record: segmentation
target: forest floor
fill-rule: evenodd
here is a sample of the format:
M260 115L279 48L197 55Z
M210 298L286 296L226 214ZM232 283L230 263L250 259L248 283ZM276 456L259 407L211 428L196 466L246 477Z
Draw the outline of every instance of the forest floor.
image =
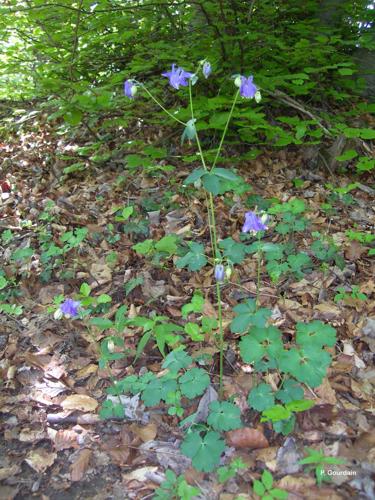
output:
M225 329L224 393L241 408L245 428L253 430L250 438L238 432L236 443L225 451L224 464L238 457L247 465L226 481L221 483L215 473L198 472L178 450L182 434L177 416L168 414L165 403L145 408L137 399L130 417L102 419L98 415L112 377L121 378L146 369L159 374L163 360L156 346L150 341L137 361L132 363L140 332L125 331L125 345L133 355L111 362L111 371L98 365L98 343L104 336L103 330L89 331L81 319L54 319L54 297L75 297L84 282L90 286L92 296L109 295L112 302L102 304L103 317L111 319L120 306L126 304L129 315L148 316L152 310L183 326L182 306L190 301L195 290L204 291L204 314L215 316L215 288L211 265L197 273L174 267L175 255L157 261L135 252L132 245L149 237L155 240L172 233L204 244L209 254L209 240L204 196L192 194L181 185L192 169L176 159L173 173L155 170L148 174L136 169L129 175L121 158L96 163L80 159L76 149L89 146L90 139L84 136L69 140L58 136L48 125L34 123L0 144L1 184L0 248L3 276L2 300L19 309L0 311L0 374L1 384L0 499L151 499L169 468L201 490L200 498L226 500L258 498L250 487L266 468L272 472L276 486L288 492L290 499L374 498L375 448L374 415L375 291L373 256L374 191L370 175L358 179L349 173L332 175L327 171L310 171L299 150L267 151L256 159L238 164L238 172L251 187L246 195L216 197L218 237L238 240L245 210L270 198L285 203L296 198L305 201L307 225L303 230L284 236L270 228L267 237L270 242L293 238L298 247L310 255L314 266L301 275L288 274L273 282L263 265L261 276L260 305L271 309L273 324L292 336L295 323L318 319L335 327L338 341L330 351L334 359L322 384L316 388L305 387L305 396L316 403L310 410L298 414L294 431L287 436L275 433L269 423L260 423L259 414L246 406L247 393L254 383L254 374L238 355L238 336ZM232 309L243 299L256 297L256 255L249 255L222 286L222 302L225 326L233 317ZM345 464L324 463L327 470L337 471L319 486L313 472L298 462L306 455L306 448L321 450L324 456L344 458ZM187 350L209 356L209 372L218 374L218 347L208 335L203 341L187 341ZM318 231L344 261L340 269L333 254L319 261L310 249ZM61 234L86 228L85 238L77 242L80 232L70 235L71 248L59 262L52 249L62 246ZM132 225L124 232L127 220L121 221L122 208L131 205L137 208ZM182 402L186 415L196 411L201 398Z

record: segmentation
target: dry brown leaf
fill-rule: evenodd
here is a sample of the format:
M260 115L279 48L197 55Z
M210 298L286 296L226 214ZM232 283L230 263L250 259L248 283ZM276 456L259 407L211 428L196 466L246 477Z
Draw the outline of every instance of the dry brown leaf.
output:
M37 472L40 473L44 472L48 468L53 464L57 456L56 452L49 452L43 448L38 448L40 449L31 450L25 459L26 463Z
M106 283L112 279L112 272L110 268L107 264L96 262L91 265L90 272L92 276L96 281L97 283L92 284L93 288L99 284L100 285Z
M13 500L16 496L18 493L18 487L4 486L6 485L0 485L0 498L3 500Z
M355 261L361 258L362 253L366 253L367 249L362 246L358 241L351 241L348 247L345 249L344 254L346 259L351 261Z
M321 385L315 389L315 393L318 395L319 399L318 403L321 404L327 403L333 405L337 403L336 394L334 390L332 388L330 384L328 379L325 377Z
M315 479L306 475L302 477L297 476L293 475L285 475L277 484L277 488L284 489L292 493L304 493L310 488L315 485Z
M155 423L148 423L150 424L144 426L140 426L136 424L132 424L130 427L131 431L137 436L144 442L147 442L152 440L156 437L157 433L157 427Z
M20 473L22 469L21 468L19 465L15 464L9 467L0 468L0 481L7 479L11 477Z
M148 480L149 475L151 472L151 474L156 472L158 468L155 466L145 466L147 467L143 467L122 475L123 480L127 482L132 481L130 480L135 480L142 483Z
M76 372L76 378L79 379L77 380L86 378L90 375L97 372L98 368L99 367L95 364L90 364L82 368Z
M78 457L75 461L71 466L71 481L80 481L83 477L89 465L90 459L92 454L92 450L86 448L79 453Z
M64 295L64 285L60 284L51 284L40 289L39 296L38 295L39 301L40 303L44 305L49 304L53 302L53 298L58 295Z
M245 427L246 428L237 429L226 433L228 445L237 448L247 448L256 449L265 448L269 447L269 443L261 430Z
M98 405L98 402L90 396L78 394L74 394L67 397L62 401L61 405L64 410L72 410L91 411L95 411Z
M59 451L64 449L75 448L79 447L77 440L78 434L72 430L66 429L60 429L54 437L54 445L56 450Z

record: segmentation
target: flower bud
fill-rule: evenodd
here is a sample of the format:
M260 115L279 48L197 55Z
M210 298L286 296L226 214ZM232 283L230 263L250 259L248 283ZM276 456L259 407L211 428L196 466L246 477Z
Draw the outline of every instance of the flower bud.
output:
M224 266L221 264L217 264L215 267L214 275L217 282L223 282L225 277L225 273Z
M261 94L259 90L257 91L256 92L254 96L254 98L257 104L258 103L260 102L262 97L261 98Z
M242 79L241 80L241 75L239 75L235 78L234 82L235 86L239 88L241 87Z
M233 271L232 267L228 266L227 266L225 270L225 275L228 280L229 280L231 276Z
M62 318L63 317L63 313L59 307L55 312L54 315L54 319L58 320Z
M113 353L115 349L115 345L113 340L111 338L107 343L107 347L109 352L112 353Z

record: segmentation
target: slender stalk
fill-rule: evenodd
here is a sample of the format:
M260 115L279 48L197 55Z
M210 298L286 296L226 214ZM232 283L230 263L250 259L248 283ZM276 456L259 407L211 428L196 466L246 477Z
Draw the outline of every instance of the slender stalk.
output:
M260 248L260 243L261 239L260 237L260 233L258 233L258 241L259 247L257 253L258 258L257 261L257 277L256 296L256 309L258 309L259 305L260 284L261 272L262 252Z
M185 126L186 126L186 123L180 120L174 116L156 99L146 87L142 84L140 84L141 86L152 99L164 112L174 120L179 123Z
M223 396L223 381L224 359L224 334L222 320L221 292L220 284L217 280L216 284L217 300L218 313L219 321L219 347L220 351L219 366L219 393L221 399Z
M215 167L221 151L222 147L230 121L232 117L235 106L240 92L240 89L238 89L235 95L230 112L229 113L227 121L217 150L215 158L212 165L211 170Z

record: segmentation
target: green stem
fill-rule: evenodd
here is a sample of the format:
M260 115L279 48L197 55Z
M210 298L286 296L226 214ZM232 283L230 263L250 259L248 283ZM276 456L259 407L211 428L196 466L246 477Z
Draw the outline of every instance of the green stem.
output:
M229 113L227 121L225 125L223 133L216 154L215 158L212 165L211 170L215 167L221 151L222 147L230 121L232 117L235 106L239 95L240 89L238 89L235 95L230 112Z
M258 242L259 246L257 254L258 255L257 266L257 278L256 297L256 309L258 309L259 305L260 282L261 272L262 252L260 248L260 243L261 239L259 234L258 238Z
M174 120L179 123L185 126L186 126L186 123L180 120L174 116L157 100L146 87L142 84L141 85L142 87L146 92L159 107L169 116Z
M219 368L219 393L221 399L223 396L223 380L224 358L224 334L222 320L221 292L220 284L217 280L216 284L217 300L218 311L219 325L219 347L220 351Z

